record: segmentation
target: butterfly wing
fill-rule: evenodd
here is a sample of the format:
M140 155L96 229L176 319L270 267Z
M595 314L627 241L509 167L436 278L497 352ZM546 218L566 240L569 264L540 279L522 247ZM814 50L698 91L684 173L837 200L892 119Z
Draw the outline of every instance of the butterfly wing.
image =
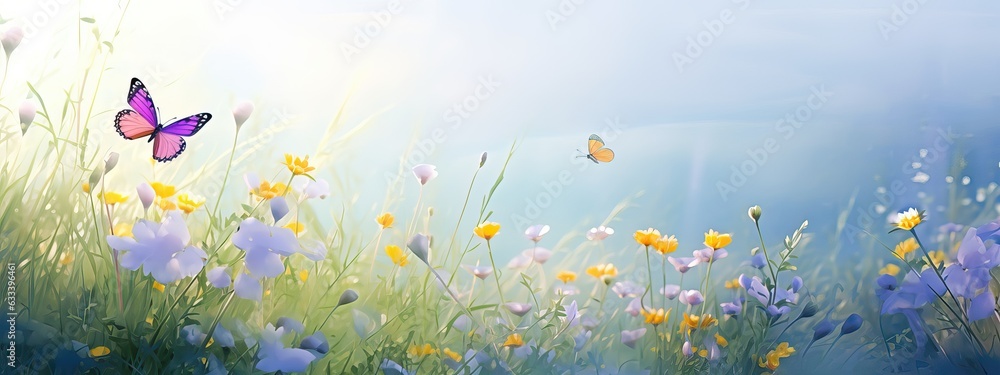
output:
M179 135L167 133L163 131L159 131L154 137L153 146L153 158L158 161L165 162L172 160L181 154L186 148L186 141Z
M601 148L592 152L591 155L594 160L607 163L613 160L615 155L611 149L607 148Z
M183 118L165 126L161 129L161 133L166 133L179 136L188 137L197 133L212 117L212 115L208 113L201 113Z
M596 134L592 134L589 139L588 144L588 153L592 154L602 148L605 144L603 140Z
M148 91L142 82L137 78L132 78L127 100L132 109L140 115L144 119L155 127L159 125L158 119L155 106Z
M155 125L149 122L146 118L135 111L128 109L120 111L116 116L115 121L115 127L118 133L126 139L131 140L147 136L151 134L155 129Z

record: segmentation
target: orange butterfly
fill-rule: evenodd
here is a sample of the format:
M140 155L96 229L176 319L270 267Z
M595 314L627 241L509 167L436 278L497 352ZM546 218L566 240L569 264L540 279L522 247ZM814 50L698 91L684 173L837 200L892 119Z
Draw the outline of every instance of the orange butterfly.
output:
M577 156L587 158L595 163L603 162L607 163L613 160L615 155L611 149L604 147L605 143L598 135L593 134L589 137L588 146L589 154Z

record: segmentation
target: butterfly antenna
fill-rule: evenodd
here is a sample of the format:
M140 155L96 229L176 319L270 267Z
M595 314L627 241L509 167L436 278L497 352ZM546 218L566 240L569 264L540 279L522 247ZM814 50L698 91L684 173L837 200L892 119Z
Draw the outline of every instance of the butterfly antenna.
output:
M577 158L581 157L585 157L588 155L584 153L581 150L577 149L578 152L582 154L575 157L577 157Z

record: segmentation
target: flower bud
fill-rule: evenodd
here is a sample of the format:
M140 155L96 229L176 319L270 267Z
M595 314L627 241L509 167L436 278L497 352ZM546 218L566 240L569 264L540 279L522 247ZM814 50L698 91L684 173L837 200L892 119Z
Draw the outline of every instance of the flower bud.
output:
M143 182L137 186L136 191L139 198L144 208L144 210L148 210L155 198L155 191L149 183ZM228 287L228 282L226 284Z
M234 107L232 112L237 129L238 131L252 113L254 109L253 103L249 102L241 102Z
M346 289L342 294L338 302L338 306L346 305L355 302L359 298L358 293L351 289Z
M0 42L8 58L20 43L23 38L24 34L23 29L17 26L13 26L6 30L0 37Z
M748 213L749 217L756 223L760 218L762 214L762 210L760 206L756 205L749 208Z
M480 160L479 166L481 169L484 165L487 159L487 152L484 151L481 155Z
M854 313L849 316L845 321L841 327L840 335L844 335L852 333L858 330L862 326L863 322L863 318L858 314Z
M108 173L116 166L119 159L119 154L116 152L111 151L105 161L105 173Z

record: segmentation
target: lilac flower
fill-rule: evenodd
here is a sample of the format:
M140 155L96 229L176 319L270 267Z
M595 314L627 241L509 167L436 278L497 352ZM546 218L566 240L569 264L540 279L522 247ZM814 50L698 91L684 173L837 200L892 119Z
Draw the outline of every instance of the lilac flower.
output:
M561 296L570 296L574 295L579 294L579 289L572 285L564 284L557 284L554 288L555 294Z
M537 243L541 240L543 236L549 232L550 228L548 225L533 225L526 229L524 233L525 237L529 240Z
M693 256L697 259L702 263L711 263L718 260L728 257L728 251L724 249L714 249L709 247L702 249L693 251Z
M621 330L621 342L630 348L634 349L636 344L646 332L646 328L639 328L639 329L628 331L630 330Z
M752 267L759 269L760 269L764 268L767 264L767 260L766 259L762 253L757 253L756 255L752 256L750 262Z
M276 328L272 325L269 322L261 333L261 338L259 342L260 348L257 355L259 360L256 365L255 368L264 372L303 372L307 370L309 364L317 358L313 354L306 350L298 348L285 348L280 338L285 334L284 328Z
M245 264L248 271L255 277L276 277L284 271L284 265L280 256L289 256L295 253L299 245L294 233L289 228L271 227L253 218L248 218L241 223L237 231L233 236L232 241L235 246L246 252Z
M569 305L565 305L564 308L565 316L561 319L570 327L575 326L580 323L578 306L576 301L572 301Z
M681 258L667 257L668 261L674 266L677 271L681 273L685 273L692 268L696 266L700 263L699 259L695 257Z
M387 375L416 375L416 371L411 372L405 369L397 363L388 359L384 359L380 365L380 369Z
M899 287L894 290L882 294L884 297L881 313L886 314L900 313L906 310L916 309L922 307L931 301L937 298L937 295L943 295L946 290L944 285L934 273L933 269L928 268L919 275L914 271L910 271L904 278Z
M144 210L148 210L155 198L155 192L149 183L143 182L137 186L136 191L139 198L144 208Z
M354 331L360 338L365 339L375 331L376 327L376 322L363 312L356 309L352 309L352 320ZM456 326L457 328L458 321L456 321ZM467 329L462 331L464 332L468 330Z
M145 274L150 275L162 284L168 284L187 277L195 276L203 269L207 255L202 249L192 246L187 246L190 240L190 234L179 211L170 211L162 223L157 223L146 220L140 220L133 228L134 238L114 236L107 236L106 240L113 249L124 252L120 259L122 267L134 271L142 267Z
M633 298L625 308L625 312L634 317L638 316L642 310L640 298Z
M977 236L983 241L987 241L991 239L995 242L1000 242L1000 218L998 220L991 222L977 228L976 231Z
M183 327L180 331L180 337L186 341L190 345L196 346L201 344L207 336L206 334L201 331L200 327L196 324L191 324Z
M531 304L514 302L507 302L504 306L512 313L519 317L523 317L526 314L531 310L533 306Z
M493 270L490 266L478 266L462 265L463 268L471 274L480 279L484 280L492 274Z
M535 262L540 264L544 264L547 260L551 258L552 252L546 248L538 247L535 247L524 250L521 255L530 259Z
M215 329L212 336L215 342L219 344L221 347L230 348L235 348L235 339L231 331L225 328L221 322L215 326Z
M428 260L430 248L429 249L430 243L429 239L426 235L419 233L413 235L407 245L408 249L416 255L419 259L425 263L428 263Z
M612 228L603 226L592 228L587 232L586 237L588 240L595 241L600 241L605 239L611 235L614 234L614 230Z
M682 346L682 353L687 357L691 357L694 353L694 351L690 342L691 341L685 341L683 345Z
M972 299L967 314L968 319L972 322L987 318L994 314L994 307L997 300L990 288L987 288L977 296Z
M309 239L300 240L300 247L298 251L308 259L318 262L326 259L328 251L327 247L322 241Z
M957 262L947 267L943 272L943 276L947 281L948 286L955 295L970 298L975 297L980 289L987 287L991 279L990 270L1000 264L1000 244L995 243L987 248L975 229L969 229L958 249Z
M304 332L305 327L302 323L292 318L286 317L280 317L276 322L276 326L279 328L285 328L285 332L288 332L289 330L294 331L300 334Z
M792 280L790 287L791 293L797 293L799 289L803 286L803 279L798 276L794 276Z
M517 255L508 262L507 267L510 269L523 269L528 267L531 263L531 258L527 256L521 255Z
M707 358L710 362L714 363L718 361L721 357L721 351L717 343L716 339L712 336L706 336L703 342L703 346L707 349Z
M228 269L225 267L219 266L221 267L216 267L206 272L206 277L211 285L216 288L225 288L231 285L232 280L228 273Z
M538 352L540 350L535 340L531 340L531 341L517 348L513 349L514 356L520 359L526 359L533 354ZM553 360L555 356L555 350L547 350L546 359L549 363Z
M669 284L660 288L660 293L664 295L667 299L672 300L678 296L681 290L680 286L675 284Z
M317 179L314 181L307 181L302 190L302 199L309 199L316 198L325 199L330 193L329 188L329 184L323 179Z
M771 305L767 307L767 312L773 317L779 317L790 312L790 307L788 306L777 307L776 305Z
M321 332L315 332L314 334L306 337L301 340L299 347L312 353L317 359L320 358L329 352L329 344L325 335Z
M235 295L241 298L260 302L262 297L263 291L259 280L251 276L241 272L235 279L234 286Z
M435 166L427 164L418 164L411 169L414 175L420 183L422 185L424 185L431 180L437 177L438 173Z
M452 325L455 328L462 332L468 332L471 328L472 324L471 320L468 316L463 314L457 318Z
M720 306L724 314L729 315L738 315L742 310L742 298L736 298L733 302L729 302L721 303Z
M597 319L592 316L588 315L583 315L581 319L581 326L586 330L593 330L597 328L600 323Z
M239 102L232 110L232 114L238 131L241 127L249 117L253 111L254 107L252 103L247 101Z
M697 306L705 301L704 297L700 291L696 290L685 290L680 292L679 299L681 302L691 306Z
M278 196L273 198L269 202L270 209L272 216L273 220L276 222L280 220L289 212L289 207L286 200L283 196Z
M632 282L628 281L618 282L612 287L612 291L616 293L620 298L632 297L636 297L644 291L644 288Z

